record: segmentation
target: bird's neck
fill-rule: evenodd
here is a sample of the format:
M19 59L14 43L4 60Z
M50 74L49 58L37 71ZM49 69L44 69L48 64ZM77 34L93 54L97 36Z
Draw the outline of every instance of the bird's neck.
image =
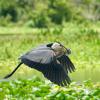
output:
M55 54L58 59L60 57L65 54L64 53L63 51L55 51Z

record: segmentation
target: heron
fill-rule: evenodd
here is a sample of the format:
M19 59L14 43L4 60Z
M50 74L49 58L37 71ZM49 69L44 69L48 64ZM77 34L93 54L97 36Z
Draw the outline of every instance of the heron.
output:
M75 71L75 67L71 60L70 61L69 54L71 54L71 50L68 48L67 48L59 42L54 42L52 43L44 44L32 49L21 56L19 57L20 61L20 62L16 68L9 74L4 77L4 79L6 79L13 75L15 72L20 66L20 65L24 64L41 72L44 76L46 78L55 84L59 85L60 86L66 86L70 84L71 82L71 80L68 74L71 72Z

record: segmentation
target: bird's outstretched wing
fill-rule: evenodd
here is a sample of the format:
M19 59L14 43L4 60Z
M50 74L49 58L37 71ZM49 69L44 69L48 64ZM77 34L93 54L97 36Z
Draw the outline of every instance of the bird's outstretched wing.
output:
M55 83L56 84L60 85L61 86L67 86L65 85L70 84L71 81L68 75L64 70L61 64L58 63L57 60L53 62L48 65L49 66L44 68L46 69L42 71L45 77L50 80L50 81Z
M26 64L27 65L32 68L34 68L40 71L44 70L44 66L48 66L48 64L49 64L54 60L55 56L54 50L53 52L50 48L43 49L39 49L37 48L36 50L34 49L31 51L27 53L20 57L22 63Z
M49 46L53 44L48 44L46 45L42 45L37 48L34 49L21 56L19 59L21 59L21 61L15 69L9 74L4 77L4 78L8 78L14 74L16 70L20 67L20 65L24 63L25 64L40 71L41 71L45 68L43 68L44 64L50 63L52 61L53 57L53 53L50 49ZM45 51L45 55L44 53Z
M74 65L71 61L68 56L64 55L58 58L58 59L61 65L63 66L64 70L68 71L67 72L67 73L70 72L74 71L75 69Z
M49 47L51 44L50 45L46 46L48 45L41 46L28 52L20 57L22 63L23 63L29 66L30 67L42 72L46 78L50 80L50 81L55 83L56 84L63 86L69 84L71 81L68 75L64 69L62 63L61 65L61 61L64 61L62 60L67 61L63 59L65 58L59 60L59 59L56 58L55 53L54 51L49 48Z

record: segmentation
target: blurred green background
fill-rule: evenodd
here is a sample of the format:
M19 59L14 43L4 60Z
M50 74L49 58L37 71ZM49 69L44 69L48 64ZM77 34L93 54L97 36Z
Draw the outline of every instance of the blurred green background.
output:
M72 80L78 83L82 82L86 80L90 80L95 83L100 82L100 0L48 0L0 0L0 79L1 79L7 74L11 72L16 66L19 63L18 58L19 56L32 48L44 43L48 43L56 41L60 41L62 43L67 47L71 48L72 52L70 56L71 60L75 64L76 68L76 72L70 74ZM19 79L23 79L27 80L28 78L32 78L33 76L37 76L43 80L46 80L41 73L24 65L22 65L10 79L10 80ZM0 86L4 87L2 82ZM56 99L59 100L65 100L63 99ZM74 99L68 99L71 100L76 100ZM94 99L92 100L96 100L98 99Z
M78 21L76 22L80 23L88 21L92 21L95 22L100 20L100 0L60 0L62 1L56 0L0 0L0 26L25 26L35 28L40 28L55 27L56 25L60 25L60 26L64 24L65 23L72 21Z

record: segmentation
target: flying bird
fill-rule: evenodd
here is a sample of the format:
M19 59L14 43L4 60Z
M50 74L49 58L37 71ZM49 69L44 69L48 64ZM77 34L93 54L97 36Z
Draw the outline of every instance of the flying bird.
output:
M47 44L43 45L38 46L40 47L34 48L28 52L22 55L19 59L20 59L20 63L18 65L11 73L4 77L4 79L8 78L13 75L16 70L20 67L20 65L24 64L39 71L43 73L44 77L45 77L52 82L60 86L65 86L69 84L70 84L71 80L69 76L68 77L69 72L73 72L75 69L74 65L73 64L68 56L70 53L71 55L71 50L62 45L60 42L55 42L53 43L52 43Z

